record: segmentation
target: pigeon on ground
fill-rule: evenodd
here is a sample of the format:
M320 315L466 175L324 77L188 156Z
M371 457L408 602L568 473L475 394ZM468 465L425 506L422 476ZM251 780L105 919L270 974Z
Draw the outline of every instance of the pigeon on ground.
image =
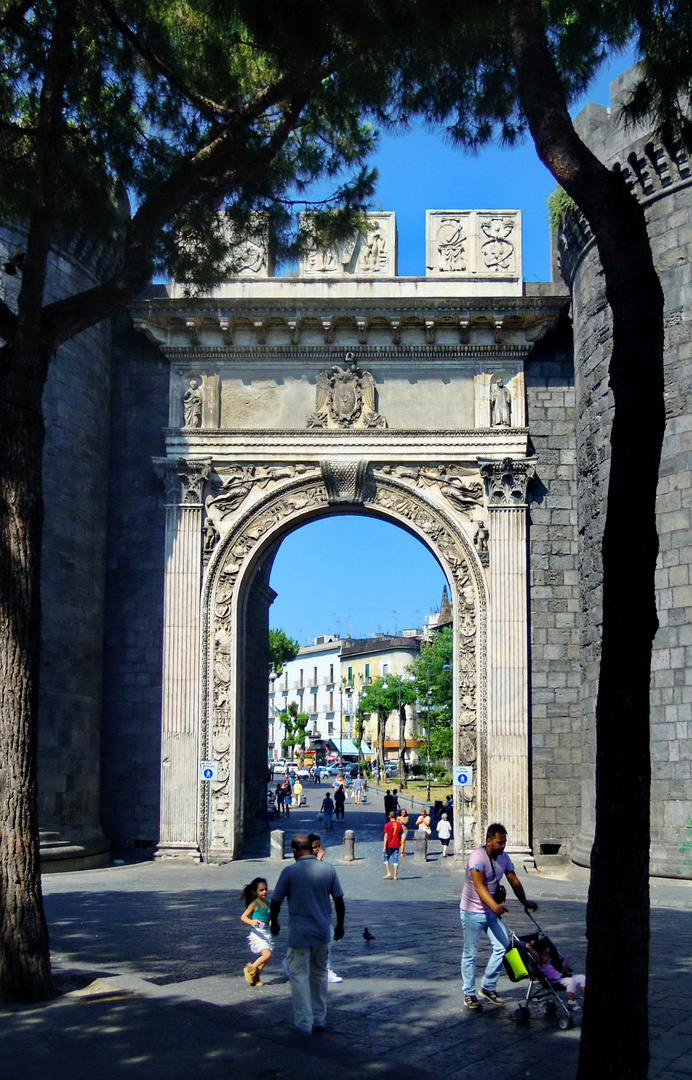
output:
M363 938L368 942L375 939L374 935L370 933L367 927L364 927Z

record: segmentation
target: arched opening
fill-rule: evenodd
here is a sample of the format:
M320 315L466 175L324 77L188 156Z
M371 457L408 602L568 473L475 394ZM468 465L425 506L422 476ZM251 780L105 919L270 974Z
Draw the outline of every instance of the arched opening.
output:
M363 504L329 502L323 483L313 476L292 481L260 500L228 529L211 558L203 592L204 619L202 677L201 756L210 755L221 762L218 782L213 785L209 814L200 799L201 832L208 837L210 857L235 857L241 852L243 835L266 806L267 752L267 698L269 610L275 593L270 584L272 568L283 539L301 527L326 516L343 521L343 514L375 517L407 531L426 547L442 569L439 580L449 582L455 624L454 669L454 737L458 740L461 726L475 748L485 745L486 681L484 676L487 601L482 571L471 541L457 523L418 498L394 478L378 478Z

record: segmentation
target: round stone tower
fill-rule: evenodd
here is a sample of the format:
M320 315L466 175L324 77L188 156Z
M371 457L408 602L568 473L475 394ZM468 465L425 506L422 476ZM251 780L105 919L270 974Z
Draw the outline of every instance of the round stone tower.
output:
M39 817L42 871L88 868L108 863L110 846L100 825L100 747L102 680L103 606L108 483L111 341L110 323L104 322L82 333L61 347L51 363L43 401L46 430L43 477L45 512L42 555L42 627L39 712ZM102 280L108 255L100 245L80 237L54 251L50 259L45 302L92 287ZM0 230L0 255L5 262L9 254L24 249L25 235L20 228ZM12 306L18 284L18 277L0 277L4 299Z
M665 380L666 426L658 489L657 513L660 548L657 579L657 603L660 627L654 643L651 688L652 825L651 872L658 875L692 878L692 469L692 173L688 156L682 150L671 153L656 141L648 130L624 128L617 113L633 75L633 70L611 83L611 109L589 104L574 121L582 138L607 166L619 169L646 212L651 246L665 296ZM601 549L608 481L612 400L608 382L611 326L600 261L590 231L579 215L568 215L559 238L560 268L572 294L577 422L578 499L579 515L582 693L584 744L581 833L572 852L574 860L587 865L594 831L595 708L599 670L602 585ZM632 530L637 530L637 506L632 506Z

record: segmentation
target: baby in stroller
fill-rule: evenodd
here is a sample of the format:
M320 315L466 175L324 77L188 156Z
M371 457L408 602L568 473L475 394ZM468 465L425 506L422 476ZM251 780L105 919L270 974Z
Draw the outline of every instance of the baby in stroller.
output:
M557 983L565 988L568 1006L573 1011L580 1011L580 1006L577 1001L577 996L583 999L585 992L585 976L581 974L574 974L569 967L569 957L561 957L550 941L544 938L536 938L525 941L526 946L531 955L540 966L546 978L552 983Z

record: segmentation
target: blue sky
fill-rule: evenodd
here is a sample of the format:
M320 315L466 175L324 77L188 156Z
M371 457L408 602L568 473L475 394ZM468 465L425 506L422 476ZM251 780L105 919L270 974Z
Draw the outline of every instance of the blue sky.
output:
M279 594L270 611L270 626L280 627L304 645L320 634L352 632L355 637L419 626L429 611L437 609L445 579L437 562L421 543L402 530L373 518L339 516L320 520L293 533L280 545L270 583ZM555 185L549 173L541 164L530 141L512 150L489 147L473 157L450 146L442 135L419 126L404 134L383 137L375 162L380 174L374 208L396 212L399 246L398 270L400 275L425 275L425 209L518 209L522 210L524 279L528 281L549 281L549 246L546 200ZM588 100L608 106L610 80L620 74L633 61L623 56L604 69L574 113Z

